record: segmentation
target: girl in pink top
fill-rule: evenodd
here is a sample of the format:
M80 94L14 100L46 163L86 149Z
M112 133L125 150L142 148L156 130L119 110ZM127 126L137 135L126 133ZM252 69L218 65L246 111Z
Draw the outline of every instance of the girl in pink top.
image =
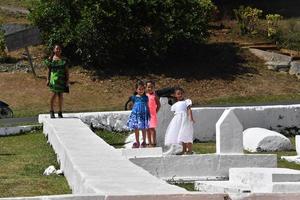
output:
M159 111L160 107L160 103L159 99L155 93L155 82L153 81L147 81L146 84L146 89L147 93L146 94L148 97L148 105L150 113L149 129L148 127L147 132L148 142L150 147L155 147L156 145L156 132L155 128L157 127L157 112Z

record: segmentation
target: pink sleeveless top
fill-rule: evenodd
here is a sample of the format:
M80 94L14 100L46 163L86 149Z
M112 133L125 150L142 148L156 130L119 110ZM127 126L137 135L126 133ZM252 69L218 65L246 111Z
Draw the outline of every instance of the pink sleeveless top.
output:
M148 105L150 113L150 117L149 128L156 128L157 126L157 115L156 111L157 107L156 100L155 101L156 96L155 93L151 94L147 93L148 99Z

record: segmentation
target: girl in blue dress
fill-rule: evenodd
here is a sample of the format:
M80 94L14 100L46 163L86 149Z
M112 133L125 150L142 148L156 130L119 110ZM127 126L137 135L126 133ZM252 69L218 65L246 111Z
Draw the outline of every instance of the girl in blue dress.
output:
M133 144L133 148L146 147L146 131L149 127L149 125L150 115L148 105L148 98L145 94L145 87L144 82L140 81L138 81L136 85L136 91L135 95L131 96L131 100L134 104L133 105L132 111L128 120L127 125L130 129L135 131L135 136L136 142ZM141 145L140 146L139 136L139 132L141 129L142 133L143 141Z

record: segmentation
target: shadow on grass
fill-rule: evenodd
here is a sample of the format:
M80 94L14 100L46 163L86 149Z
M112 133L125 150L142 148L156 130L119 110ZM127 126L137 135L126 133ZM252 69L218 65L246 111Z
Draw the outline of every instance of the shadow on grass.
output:
M109 79L111 76L118 75L130 76L135 78L135 76L158 75L163 75L167 77L180 78L184 78L191 80L212 79L214 78L230 80L234 80L236 76L248 73L256 74L258 73L255 68L246 66L247 61L243 57L243 51L239 47L232 43L211 43L213 44L191 45L177 45L183 48L173 48L165 57L165 58L159 61L153 61L154 64L149 63L141 66L136 64L120 64L104 68L96 72L99 79Z
M17 154L5 153L0 153L0 156L15 156Z

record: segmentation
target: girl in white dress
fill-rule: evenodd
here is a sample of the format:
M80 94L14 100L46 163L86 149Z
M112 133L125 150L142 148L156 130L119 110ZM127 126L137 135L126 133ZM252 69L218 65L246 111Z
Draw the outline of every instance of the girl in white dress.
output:
M193 125L194 121L191 108L192 102L190 99L184 99L184 90L181 88L176 88L175 91L175 96L177 100L177 102L171 106L171 111L175 112L175 114L168 127L166 132L165 139L165 145L182 144L183 149L181 153L179 154L192 154L193 132Z

